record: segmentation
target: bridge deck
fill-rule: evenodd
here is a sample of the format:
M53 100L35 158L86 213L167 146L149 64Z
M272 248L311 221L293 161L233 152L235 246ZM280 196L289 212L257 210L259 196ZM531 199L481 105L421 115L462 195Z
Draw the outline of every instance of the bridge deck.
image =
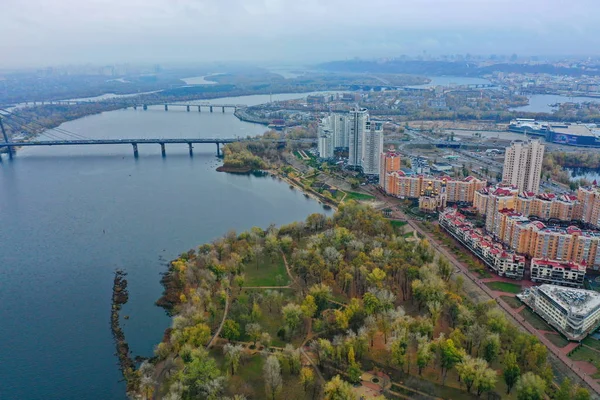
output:
M117 144L197 144L208 143L223 144L237 142L245 139L231 138L206 138L202 139L198 138L184 138L172 139L153 138L149 139L99 139L77 140L61 140L43 141L21 142L0 142L0 147L20 147L43 146L81 145L94 145Z

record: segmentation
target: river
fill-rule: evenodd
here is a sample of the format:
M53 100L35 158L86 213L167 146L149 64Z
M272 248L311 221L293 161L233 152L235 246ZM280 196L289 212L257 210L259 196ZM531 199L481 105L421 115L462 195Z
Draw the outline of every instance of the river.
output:
M538 95L531 95L527 96L529 100L529 105L512 108L511 111L534 112L539 112L552 113L556 108L551 107L551 105L570 102L574 103L595 102L600 102L600 98L586 97L570 97L558 95L536 94Z
M210 241L232 229L240 231L256 225L266 227L271 223L281 224L303 219L311 213L324 211L321 205L275 179L217 173L216 145L195 145L193 158L189 157L186 146L167 145L167 158L161 158L159 145L141 145L139 159L133 159L131 145L32 148L20 150L15 160L0 163L0 336L4 340L0 349L0 399L125 399L109 324L113 272L117 267L128 271L130 299L120 315L131 317L123 322L127 339L134 355L149 356L170 322L164 312L153 304L162 291L159 281L165 261L199 244ZM184 108L165 111L160 107L151 107L148 111L128 109L104 113L65 123L61 128L93 138L158 137L224 137L254 135L264 131L265 127L238 121L231 113L186 112ZM270 96L249 96L213 101L252 104L263 102ZM273 98L301 97L301 95L274 95Z

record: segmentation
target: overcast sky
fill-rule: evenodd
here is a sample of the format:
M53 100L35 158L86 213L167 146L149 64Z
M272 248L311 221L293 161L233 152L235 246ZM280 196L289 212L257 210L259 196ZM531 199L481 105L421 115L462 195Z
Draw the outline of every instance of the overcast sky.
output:
M600 0L282 0L0 0L0 67L38 66L91 63L100 64L149 62L154 63L196 63L216 61L252 61L292 63L302 63L358 57L391 57L403 54L415 55L424 52L435 54L470 53L474 54L593 55L600 53Z

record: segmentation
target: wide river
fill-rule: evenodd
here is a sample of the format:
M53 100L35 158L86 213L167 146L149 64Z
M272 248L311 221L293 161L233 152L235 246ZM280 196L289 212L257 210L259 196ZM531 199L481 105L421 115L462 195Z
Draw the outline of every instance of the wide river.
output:
M57 399L125 399L109 324L113 273L118 267L128 271L130 300L121 313L131 318L122 322L133 355L149 356L170 322L163 310L153 304L162 291L159 281L167 260L197 245L214 239L232 229L240 231L256 226L267 227L270 223L281 224L303 219L311 213L324 211L321 205L275 179L217 173L216 145L195 145L193 157L189 157L187 146L167 145L167 158L161 158L159 145L140 145L140 159L134 159L130 145L33 148L22 150L10 163L5 156L0 168L0 382L0 400ZM120 110L87 117L63 124L61 128L92 138L163 137L227 137L253 135L264 132L265 127L238 121L231 113L186 112L184 108L165 111L160 107L152 107L148 111ZM268 101L268 96L247 96L238 98L212 100L216 103L258 104ZM274 100L303 95L273 95Z

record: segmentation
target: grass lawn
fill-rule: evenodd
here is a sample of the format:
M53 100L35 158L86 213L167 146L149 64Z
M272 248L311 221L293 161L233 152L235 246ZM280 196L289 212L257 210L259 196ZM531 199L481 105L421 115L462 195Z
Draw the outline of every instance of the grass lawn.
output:
M509 296L500 296L502 300L508 304L511 307L515 309L521 307L523 304L518 298Z
M250 263L245 270L245 281L244 286L284 286L289 284L289 280L282 257L278 254L273 262L269 256L263 256L259 258L258 263L254 262ZM282 279L278 281L277 276L280 275Z
M545 337L551 342L555 345L560 348L565 347L569 342L569 341L559 334L545 334Z
M396 220L389 220L390 224L394 227L401 227L407 225L407 223L406 221Z
M590 336L588 336L581 342L584 344L595 349L600 351L600 341Z
M521 292L521 287L520 285L511 283L498 281L493 281L495 282L489 282L485 283L491 290L504 292L509 293L514 293L516 294Z
M553 331L555 330L547 324L543 319L528 308L524 308L520 313L526 321L530 323L535 329Z
M492 276L492 275L487 269L483 268L476 270L477 275L478 273L479 278L485 279L486 278L491 278Z
M587 348L583 346L579 346L578 348L573 351L569 357L570 358L575 361L586 361L591 363L595 365L600 365L600 353L597 352L591 349Z
M363 200L361 201L371 200L375 199L375 197L370 195L356 192L347 192L347 196L346 196L345 200Z

